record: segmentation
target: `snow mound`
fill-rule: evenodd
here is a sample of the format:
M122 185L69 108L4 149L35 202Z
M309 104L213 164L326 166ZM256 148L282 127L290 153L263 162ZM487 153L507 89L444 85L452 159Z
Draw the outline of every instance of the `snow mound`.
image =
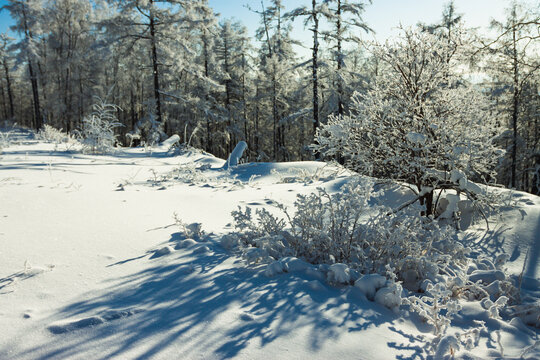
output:
M251 247L246 249L245 249L243 253L243 257L246 261L249 264L258 263L263 261L267 259L268 258L268 254L265 250L255 247Z
M209 247L205 245L202 245L197 247L193 250L193 254L201 254L210 253L211 251Z
M169 149L180 142L180 138L179 135L175 134L174 134L164 141L163 141L161 145L166 148Z
M402 287L399 283L394 283L389 286L379 289L376 293L374 298L375 302L388 308L394 311L398 313L399 307L402 303L402 299L401 295L402 291Z
M356 287L368 298L366 299L373 301L378 290L382 288L386 285L387 281L386 277L379 274L369 274L363 276L357 280L354 285Z
M327 277L328 282L332 284L348 284L351 280L350 270L348 266L344 264L340 263L336 263L331 265L328 270Z
M169 254L173 252L175 250L171 247L169 246L165 246L155 251L153 255L150 257L151 259L156 258L158 258Z
M247 147L247 143L244 141L240 141L236 146L229 156L227 162L224 164L223 169L227 169L231 167L234 167L238 165L239 161Z
M221 238L220 243L220 244L224 249L229 250L237 249L240 245L241 243L239 237L233 234L226 234Z
M314 291L322 291L326 290L326 288L320 281L316 280L311 280L313 281L309 281L307 284L310 289Z
M504 281L506 278L505 274L501 271L499 270L474 270L469 276L469 280L473 282L476 282L481 281L485 284L490 284L497 280L502 281Z
M190 247L195 245L198 243L193 239L187 239L180 241L175 247L176 250Z

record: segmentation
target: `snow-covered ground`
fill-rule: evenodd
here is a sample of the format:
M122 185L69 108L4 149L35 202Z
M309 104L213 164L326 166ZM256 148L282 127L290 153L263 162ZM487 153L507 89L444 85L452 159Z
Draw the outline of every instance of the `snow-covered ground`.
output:
M351 176L347 171L318 162L244 164L230 170L222 170L225 161L196 151L174 156L165 146L146 151L140 148L120 150L116 155L93 156L65 150L65 145L48 144L34 139L31 133L19 130L10 135L12 143L0 152L0 359L220 359L227 358L250 359L330 359L426 359L425 345L432 338L431 329L415 315L404 310L395 312L367 299L357 286L330 286L324 274L309 266L273 276L265 276L266 264L251 264L220 246L220 236L233 230L231 212L239 206L263 207L274 212L276 201L292 207L297 194L309 193L320 187L335 193ZM523 286L529 300L537 296L540 273L540 198L530 195L503 191L508 198L508 206L493 221L487 233L481 222L463 235L472 251L492 256L504 253L509 254L508 273L525 273ZM459 355L483 358L540 358L539 330L523 324L520 319L492 319L478 302L462 302L463 309L453 320L450 332L468 330L476 319L487 324L476 347ZM199 223L207 236L197 241L187 240L174 216L187 224ZM387 197L391 205L399 205L409 194L394 191Z

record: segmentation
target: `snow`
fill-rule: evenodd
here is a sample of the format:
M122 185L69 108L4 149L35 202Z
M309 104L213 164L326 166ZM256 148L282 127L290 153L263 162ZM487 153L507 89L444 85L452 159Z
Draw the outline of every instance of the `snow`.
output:
M174 134L164 141L163 141L161 145L166 148L169 149L171 149L174 145L179 144L180 140L180 136L176 134Z
M239 163L240 159L247 148L247 143L244 141L240 141L235 147L229 156L224 168L228 168L237 166Z
M345 264L317 266L291 256L270 260L268 252L253 246L242 253L237 236L223 236L232 230L230 213L240 205L276 212L276 201L292 207L297 194L309 194L319 186L334 194L348 181L350 173L332 165L316 162L241 164L226 171L220 170L225 161L194 150L177 155L164 146L146 150L141 148L119 149L115 155L87 155L33 139L31 133L15 130L11 145L3 148L0 157L0 359L126 359L135 358L172 359L334 358L351 359L426 358L425 345L432 340L431 328L398 304L406 290L381 276L366 275L349 286L355 278ZM514 191L510 196L513 206L503 209L487 231L480 221L461 237L477 256L506 254L509 261L487 261L467 275L483 281L500 281L499 267L507 270L507 276L523 273L524 296L538 296L540 232L540 199ZM440 341L438 350L448 355L454 334L472 328L476 319L486 322L477 345L466 353L479 358L500 357L499 342L504 349L504 356L531 359L540 358L537 328L531 327L538 319L538 307L526 305L502 309L502 304L462 301L463 308L452 322L447 341ZM395 188L384 195L388 206L395 208L412 194ZM508 312L524 314L510 320ZM165 175L176 173L178 178Z

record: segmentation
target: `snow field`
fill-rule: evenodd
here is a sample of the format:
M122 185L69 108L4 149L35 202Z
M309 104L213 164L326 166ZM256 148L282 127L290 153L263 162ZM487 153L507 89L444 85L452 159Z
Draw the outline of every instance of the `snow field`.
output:
M307 358L382 359L402 357L425 358L433 329L405 308L395 312L379 304L391 306L393 289L382 275L354 275L343 263L320 267L292 257L270 260L253 247L241 257L238 239L232 235L231 213L238 205L263 208L277 215L276 201L291 207L298 194L308 194L320 186L333 194L347 181L347 172L317 163L247 164L225 171L216 170L226 162L196 152L175 156L166 149L155 149L151 155L138 148L120 151L116 156L93 156L55 151L53 146L21 137L18 143L3 149L0 161L0 359L174 358L199 359ZM525 285L533 296L538 276L538 224L540 204L537 198L515 193L518 210L504 210L486 237L476 236L483 224L462 235L475 238L473 250L481 254L508 253L507 273L519 275L525 262ZM458 356L477 358L540 358L537 329L524 325L522 319L503 320L488 316L494 304L460 301L461 309L452 319L447 336L436 350L447 356L454 337L475 327L474 319L486 321L472 350L460 348ZM471 268L470 276L493 283L506 275L494 265L486 264L484 268ZM387 202L394 206L408 195L397 190L387 194ZM197 174L190 183L173 178L170 174ZM190 167L189 171L177 171L182 166Z

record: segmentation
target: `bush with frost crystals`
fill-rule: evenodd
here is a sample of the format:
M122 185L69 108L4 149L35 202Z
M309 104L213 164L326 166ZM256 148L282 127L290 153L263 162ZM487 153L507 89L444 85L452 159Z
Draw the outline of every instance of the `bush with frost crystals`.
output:
M416 312L429 324L433 326L435 335L438 336L442 336L445 332L450 323L453 316L458 313L461 307L456 301L451 299L452 292L447 289L444 283L438 283L434 285L432 284L428 284L426 291L429 295L419 297L415 296L411 296L404 300L404 303L410 305L411 310Z
M383 207L368 205L373 196L373 184L356 179L343 186L339 193L331 194L322 189L308 195L298 195L295 204L295 213L291 216L282 204L277 206L284 214L285 218L281 218L264 209L257 210L254 218L250 208L240 209L232 213L239 236L246 244L261 248L274 259L284 256L295 256L316 264L327 264L342 263L361 273L374 273L385 274L387 264L392 266L405 287L416 291L425 279L436 281L441 271L447 267L451 261L456 262L464 261L465 250L454 238L453 230L442 227L419 216L404 212L394 213Z
M78 143L76 139L71 135L67 133L62 132L62 130L57 129L52 126L45 124L42 129L38 132L37 137L42 140L46 142L53 143L55 146L55 150L57 150L59 145L64 143L66 150L69 150Z
M114 104L110 104L97 97L98 102L93 105L93 112L82 120L82 128L78 133L83 145L83 152L87 153L98 154L108 153L114 150L114 146L117 140L117 135L115 135L115 128L122 126L115 114L120 108Z
M0 131L0 154L2 153L2 149L5 148L9 147L11 144L11 131L3 132Z

